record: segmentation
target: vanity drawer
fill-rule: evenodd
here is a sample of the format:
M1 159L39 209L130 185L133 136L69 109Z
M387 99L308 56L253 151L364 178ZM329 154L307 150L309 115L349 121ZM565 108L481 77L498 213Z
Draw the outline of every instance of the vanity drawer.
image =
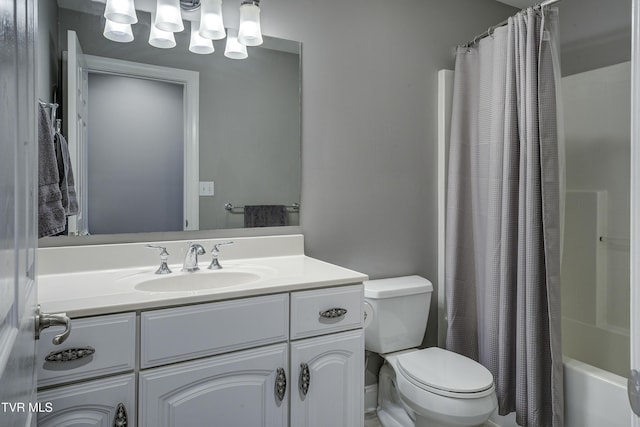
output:
M291 293L291 339L299 339L317 335L337 332L362 327L363 314L362 309L364 297L364 289L363 284L349 286ZM331 309L343 309L347 312L343 314L337 310Z
M289 306L287 293L269 296L250 298L144 312L141 316L141 368L145 368L253 347L286 341L288 337Z
M88 378L133 370L135 366L135 351L136 347L135 338L136 326L135 313L120 314L77 319L71 319L71 332L67 340L59 345L53 345L52 338L63 331L61 327L52 327L42 331L37 347L38 386L41 387ZM92 354L69 360L69 356L73 357L77 356L77 349L84 349L90 347L96 351ZM59 361L46 361L47 356L56 357Z

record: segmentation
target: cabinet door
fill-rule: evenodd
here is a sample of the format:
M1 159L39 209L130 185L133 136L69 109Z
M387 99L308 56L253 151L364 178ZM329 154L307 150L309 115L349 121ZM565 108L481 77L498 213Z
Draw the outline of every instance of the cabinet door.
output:
M279 371L285 373L288 365L286 343L222 355L143 371L139 378L139 409L140 427L201 427L205 426L226 427L287 427L288 399L286 394L279 398L275 390Z
M127 427L136 427L135 416L135 374L131 374L68 386L64 386L38 393L38 400L40 406L37 427L110 427L114 426Z
M291 427L353 427L364 426L364 335L362 330L348 332L307 339L291 343ZM309 385L305 394L305 382ZM308 368L307 375L304 367Z

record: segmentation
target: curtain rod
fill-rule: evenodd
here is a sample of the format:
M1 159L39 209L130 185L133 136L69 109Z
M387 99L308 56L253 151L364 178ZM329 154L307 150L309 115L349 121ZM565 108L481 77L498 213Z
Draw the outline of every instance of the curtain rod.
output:
M470 47L474 46L477 42L493 33L494 30L507 24L509 19L506 19L491 27L487 30L479 35L475 37L470 41L464 44L460 45L460 47ZM537 9L541 9L545 7L550 6L561 1L562 0L545 0L531 7ZM529 8L525 8L520 11L521 12Z

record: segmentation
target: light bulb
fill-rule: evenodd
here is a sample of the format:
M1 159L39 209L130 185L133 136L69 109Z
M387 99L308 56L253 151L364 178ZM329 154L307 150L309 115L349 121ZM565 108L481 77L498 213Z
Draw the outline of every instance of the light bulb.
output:
M260 9L257 1L251 1L249 2L244 2L240 7L240 22L238 32L238 40L243 44L247 46L257 46L262 44L263 40L261 32L260 17Z
M212 40L202 37L199 32L199 26L200 26L198 21L191 21L191 36L189 50L190 51L197 54L209 54L214 52L214 48Z
M222 39L226 37L226 33L223 22L222 9L222 0L201 0L201 11L199 32L201 36L209 39L216 40Z
M175 47L176 45L174 34L172 32L164 31L160 29L155 26L155 13L151 13L151 27L149 37L149 44L154 47L166 49Z
M229 29L227 36L226 46L225 49L224 56L231 59L244 59L248 57L247 49L246 45L239 42L237 36L238 30L233 29Z
M180 5L180 0L157 0L155 26L160 30L172 32L182 32L184 29L184 25L182 19Z
M107 19L105 25L103 34L105 38L116 42L120 42L124 43L133 41L134 39L131 26L130 24L123 24L117 23Z
M136 24L138 21L135 9L134 0L107 0L104 15L105 18L113 22L121 24Z

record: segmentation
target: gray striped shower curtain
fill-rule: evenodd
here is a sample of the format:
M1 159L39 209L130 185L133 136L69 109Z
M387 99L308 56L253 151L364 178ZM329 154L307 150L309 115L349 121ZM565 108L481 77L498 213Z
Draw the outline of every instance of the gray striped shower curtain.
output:
M560 340L560 180L558 133L556 113L556 79L558 73L556 36L557 10L530 8L509 19L507 24L472 46L458 48L456 60L447 198L446 263L447 312L448 316L447 348L477 360L489 369L494 376L500 415L516 411L516 421L523 426L563 426L563 382Z

